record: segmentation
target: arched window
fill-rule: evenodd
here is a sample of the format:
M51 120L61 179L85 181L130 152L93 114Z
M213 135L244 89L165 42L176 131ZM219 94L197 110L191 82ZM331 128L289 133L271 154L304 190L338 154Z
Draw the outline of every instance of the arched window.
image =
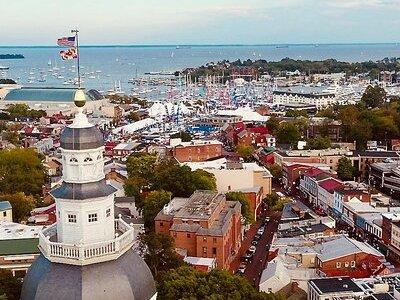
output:
M74 157L73 156L70 160L70 162L76 163L79 161Z
M94 160L92 158L88 157L87 156L84 160L84 162L91 162Z

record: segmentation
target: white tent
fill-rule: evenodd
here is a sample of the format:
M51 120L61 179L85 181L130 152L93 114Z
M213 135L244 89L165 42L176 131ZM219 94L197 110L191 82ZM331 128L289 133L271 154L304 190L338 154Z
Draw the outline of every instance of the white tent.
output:
M270 118L267 116L263 116L260 114L256 112L251 108L248 106L244 107L240 107L234 110L219 110L216 115L242 116L244 122L265 122Z
M150 118L146 118L146 119L141 120L127 125L116 128L112 131L115 135L116 134L121 132L130 134L135 132L149 127L157 123L154 119Z

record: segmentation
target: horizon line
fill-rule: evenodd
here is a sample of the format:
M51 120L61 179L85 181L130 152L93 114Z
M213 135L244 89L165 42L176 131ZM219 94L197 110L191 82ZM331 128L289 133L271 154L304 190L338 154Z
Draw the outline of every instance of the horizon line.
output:
M253 43L255 44L249 43L250 44L245 43L209 44L211 43L200 44L196 43L192 44L89 44L79 45L80 48L84 48L107 47L111 48L114 47L135 47L139 48L162 47L168 48L172 47L176 48L177 47L245 47L274 46L312 46L347 45L400 45L400 42L339 42L337 43ZM57 45L0 45L0 48L64 48Z

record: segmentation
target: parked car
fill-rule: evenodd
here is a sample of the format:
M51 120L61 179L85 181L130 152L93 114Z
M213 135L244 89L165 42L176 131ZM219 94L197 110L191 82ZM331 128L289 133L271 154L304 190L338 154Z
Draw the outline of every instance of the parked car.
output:
M253 244L251 247L250 245L249 252L250 252L254 254L256 252L256 248Z
M257 241L261 239L261 234L258 234L258 233L254 236L254 240L258 240Z
M262 235L264 232L264 227L260 227L257 232L257 234Z
M253 240L251 243L251 245L256 246L258 244L258 240Z
M247 251L243 257L242 256L242 261L249 262L251 261L254 254L255 253L248 252Z
M244 274L245 270L246 270L246 266L243 262L239 267L237 271L238 274Z

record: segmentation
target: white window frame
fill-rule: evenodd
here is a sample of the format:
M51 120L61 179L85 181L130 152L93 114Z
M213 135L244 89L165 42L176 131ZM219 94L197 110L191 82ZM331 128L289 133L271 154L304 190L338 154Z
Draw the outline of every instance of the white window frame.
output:
M76 224L77 222L77 215L73 213L67 213L67 217L68 223Z
M93 223L98 222L98 213L89 213L88 216L88 223Z

